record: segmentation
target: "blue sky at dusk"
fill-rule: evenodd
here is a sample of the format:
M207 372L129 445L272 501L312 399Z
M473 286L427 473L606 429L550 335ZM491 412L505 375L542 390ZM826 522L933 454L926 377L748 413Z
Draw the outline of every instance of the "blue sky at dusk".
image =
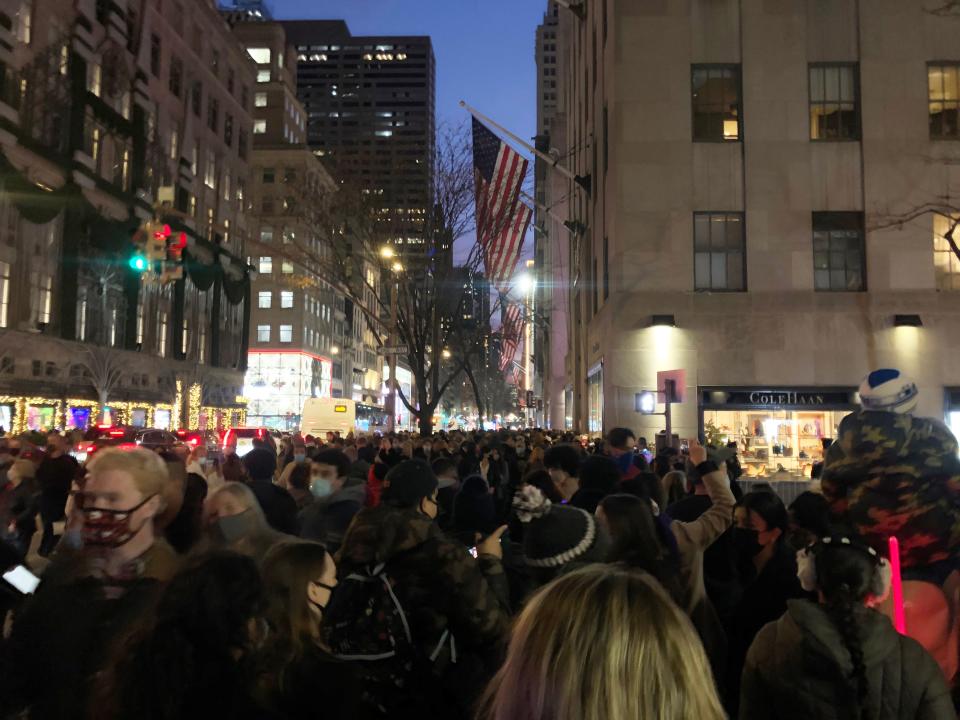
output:
M457 105L461 98L523 138L531 138L536 132L536 66L534 56L536 27L542 20L547 0L268 0L275 19L344 19L353 35L403 34L431 36L436 60L437 94L437 122L459 123L469 119L468 113ZM532 256L532 239L528 233L523 256Z

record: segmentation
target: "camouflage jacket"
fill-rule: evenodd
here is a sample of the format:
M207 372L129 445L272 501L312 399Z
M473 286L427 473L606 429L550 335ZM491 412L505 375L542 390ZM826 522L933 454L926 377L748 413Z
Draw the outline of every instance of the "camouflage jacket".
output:
M424 651L434 648L446 629L454 636L457 652L474 651L482 655L496 654L507 635L509 590L501 561L486 555L474 560L464 545L446 537L430 518L416 511L381 505L359 512L348 530L337 558L339 578L385 562L385 571L395 583L395 592L410 621L413 639Z
M849 415L840 424L838 440L827 450L822 477L822 490L836 518L851 524L879 551L885 551L888 538L893 534L899 539L903 567L918 567L953 558L960 549L960 464L957 441L946 426L935 420L870 410Z

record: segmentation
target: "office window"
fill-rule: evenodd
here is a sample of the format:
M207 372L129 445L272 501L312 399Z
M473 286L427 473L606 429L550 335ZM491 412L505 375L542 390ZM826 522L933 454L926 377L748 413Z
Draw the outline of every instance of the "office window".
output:
M235 79L235 72L233 68L229 68L227 72L227 90L231 95L234 93Z
M292 338L293 330L292 325L279 325L279 341L282 343L288 343L292 342Z
M238 133L237 151L240 158L245 160L247 157L247 134L244 130L240 130Z
M281 270L282 274L293 274L294 270L293 264L287 261L283 261L281 265Z
M161 68L161 41L159 36L155 34L151 34L150 51L150 64L151 72L155 77L159 77Z
M263 343L270 342L271 329L271 325L257 325L257 341Z
M172 94L179 98L182 91L183 67L182 60L178 57L172 56L170 61L169 82L169 89Z
M742 291L746 289L745 260L744 218L742 213L712 212L694 212L694 235L695 289L715 291Z
M200 117L201 115L202 101L202 83L198 80L192 84L191 91L191 104L195 116Z
M281 309L289 309L294 307L294 295L292 291L281 291Z
M692 73L693 140L698 141L737 141L741 139L740 125L741 113L740 84L740 69L738 65L693 65Z
M262 182L266 184L271 184L275 182L275 170L272 168L264 168L262 174Z
M960 113L960 62L938 62L928 64L928 91L930 139L960 139L960 123L957 118Z
M208 109L208 126L212 131L217 132L218 126L218 120L219 104L217 100L211 97L209 100Z
M10 274L11 268L9 263L4 262L0 262L0 327L7 327L10 289Z
M224 119L224 142L228 147L232 147L233 141L233 119L232 114L226 113Z
M251 58L259 65L268 65L271 61L271 52L269 48L263 47L248 47L247 51Z
M957 219L956 217L952 219L939 214L933 214L934 242L934 261L936 280L936 286L938 290L960 290L960 260L954 252L945 236ZM956 244L960 244L960 227L954 231L952 236Z
M606 235L603 240L603 299L606 300L609 298L609 240Z
M267 107L267 92L256 92L255 95L255 107Z
M260 231L260 243L271 243L273 239L273 228L269 226L263 226Z
M216 177L217 173L216 166L216 156L213 150L209 149L208 148L204 172L205 179L204 180L206 186L212 189L214 189L216 185Z
M810 139L815 140L856 140L860 137L858 67L853 64L814 64L809 66L809 83Z
M261 309L270 309L272 306L272 291L258 291L258 307Z
M169 146L170 158L173 160L179 160L179 135L177 127L172 127L170 133Z
M815 289L819 291L860 291L865 290L863 213L858 212L814 212L813 217L813 244Z
M258 263L259 273L262 274L272 274L272 256L261 256Z
M161 311L158 315L157 337L158 339L158 354L160 357L164 357L166 353L168 328L168 315L166 311Z
M267 126L266 120L262 119L254 120L253 127L253 134L265 134Z
M220 60L220 54L219 49L212 49L211 62L211 70L215 76L218 74Z
M257 83L265 83L270 82L271 78L271 71L268 69L262 69L257 71Z

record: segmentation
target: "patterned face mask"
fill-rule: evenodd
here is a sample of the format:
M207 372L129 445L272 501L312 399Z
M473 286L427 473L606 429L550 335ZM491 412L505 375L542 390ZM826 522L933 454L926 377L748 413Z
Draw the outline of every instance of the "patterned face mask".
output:
M119 510L91 507L84 507L80 508L84 518L82 534L84 545L116 548L127 543L142 529L146 522L151 522L149 517L135 529L131 529L130 522L132 514L145 505L155 495L150 495L134 507L124 510Z

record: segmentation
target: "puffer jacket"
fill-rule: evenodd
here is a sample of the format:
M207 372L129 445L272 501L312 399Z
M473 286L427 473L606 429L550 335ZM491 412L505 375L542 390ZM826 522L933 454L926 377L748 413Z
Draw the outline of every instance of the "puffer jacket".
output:
M749 651L741 685L740 720L861 720L855 682L850 679L853 668L851 657L835 625L823 607L806 599L788 602L788 611L777 621L766 625L757 636ZM947 687L937 664L917 642L896 632L887 618L875 611L863 608L856 611L868 687L866 718L873 720L952 720L956 718Z

